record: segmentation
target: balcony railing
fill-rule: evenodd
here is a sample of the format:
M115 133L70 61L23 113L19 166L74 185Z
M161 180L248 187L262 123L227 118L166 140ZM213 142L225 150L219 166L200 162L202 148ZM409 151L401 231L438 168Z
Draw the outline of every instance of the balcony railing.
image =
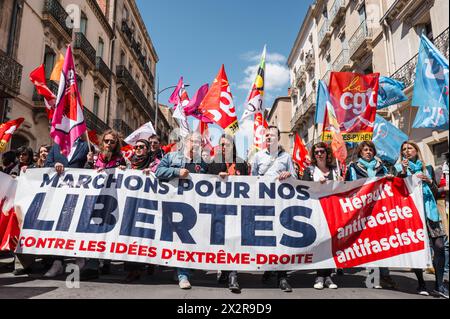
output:
M153 118L154 111L150 103L147 98L133 78L125 66L118 65L116 69L116 73L117 79L119 84L121 84L126 87L129 92L136 100L140 105L143 110L147 113L148 118Z
M311 70L314 69L315 63L315 54L314 49L311 49L306 55L305 59L305 63L307 70Z
M306 80L306 69L305 65L301 65L301 67L300 65L297 71L296 69L295 78L295 84L296 86L300 86L301 82L305 82Z
M59 87L58 83L55 82L50 80L47 80L47 86L54 94L56 97L58 94ZM36 90L35 88L34 91L33 96L32 98L33 102L42 102L42 104L44 100L43 96L39 95Z
M350 68L351 67L349 57L349 50L347 49L343 49L333 63L332 68L333 71L338 71L336 72L344 71L348 71Z
M5 94L5 96L17 96L20 92L20 87L22 75L22 65L17 62L12 58L0 51L0 98Z
M121 31L124 33L125 37L129 42L131 45L131 41L133 38L133 33L131 29L128 25L126 21L122 21L122 26Z
M352 36L349 41L350 56L352 60L357 59L362 56L371 49L371 45L373 33L371 28L368 28L367 22L368 21L364 20Z
M102 135L105 131L109 130L109 126L103 122L100 118L92 112L86 107L84 107L84 112L87 128L90 130L95 130L97 134Z
M115 130L122 133L124 137L125 138L132 134L133 133L133 129L126 124L123 120L119 119L115 119L114 121L113 119L113 126L114 130Z
M311 107L315 106L316 102L316 93L312 92L307 98L305 102L299 102L301 103L296 112L291 122L291 126L294 130L298 128L297 127L299 123L301 118L306 114L307 114Z
M81 52L87 62L95 66L96 62L96 51L95 49L88 40L83 33L79 32L78 31L75 35L75 39L73 49L74 47L74 53L76 54L80 52Z
M60 29L65 33L65 36L70 38L72 35L72 29L68 26L66 22L68 17L68 14L58 0L45 0L44 4L43 15L43 20L52 24L55 24L56 29Z
M101 57L96 57L96 70L109 84L111 81L112 73L108 66L106 64Z
M329 20L324 20L324 22L320 30L318 35L319 45L321 48L325 46L328 42L330 39L332 35L332 32L330 27Z
M346 5L346 1L344 0L335 0L335 1L330 11L330 16L331 26L334 27L339 23L341 17L345 15Z
M416 74L416 70L418 59L418 54L417 54L407 62L400 68L390 77L397 80L403 82L407 88L413 85L415 80ZM438 36L432 41L442 54L448 59L449 57L449 30L448 28Z

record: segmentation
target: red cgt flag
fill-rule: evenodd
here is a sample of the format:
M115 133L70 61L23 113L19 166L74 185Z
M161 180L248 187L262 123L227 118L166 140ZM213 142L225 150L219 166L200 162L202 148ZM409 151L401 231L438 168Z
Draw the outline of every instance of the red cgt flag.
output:
M265 132L268 127L268 124L262 113L257 113L255 114L254 127L254 140L253 144L255 148L259 151L265 148L265 144L264 140L265 136Z
M16 130L17 130L24 121L24 118L18 118L20 119L13 120L0 125L0 152L6 151L6 147Z
M295 145L294 144L293 157L293 161L297 163L300 167L300 171L302 171L306 168L308 159L307 160L308 152L308 151L302 140L298 134L296 134Z
M379 73L367 75L347 72L332 72L329 86L330 100L334 109L341 133L345 142L359 142L372 140L373 131L377 108L379 81ZM328 116L328 112L325 112L324 131L324 141L331 141L333 137Z
M199 110L203 115L223 128L228 135L235 135L239 128L234 103L225 69L223 64L210 89L200 105Z
M49 120L52 120L54 112L56 101L56 97L54 93L47 87L44 65L42 65L30 73L30 78L31 82L35 85L37 92L39 95L43 96L46 107L47 114Z

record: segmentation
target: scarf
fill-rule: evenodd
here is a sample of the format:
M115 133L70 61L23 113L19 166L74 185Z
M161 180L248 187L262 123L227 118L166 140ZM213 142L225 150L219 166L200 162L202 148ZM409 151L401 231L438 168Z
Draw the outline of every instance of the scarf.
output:
M149 156L149 154L142 156L133 155L131 159L131 167L132 169L141 170L148 168L149 168L150 164L152 161L152 157Z
M426 182L422 183L423 195L424 206L426 217L430 220L434 222L438 222L441 220L440 217L435 199L432 190ZM409 161L409 167L407 171L407 175L409 176L421 173L423 173L423 164L419 159L414 163L413 161ZM396 170L402 172L402 167L400 163L396 165ZM432 178L429 175L428 170L426 170L427 177Z
M367 169L368 177L371 178L376 177L376 173L375 168L378 162L374 157L370 162L368 162L361 158L358 161L358 163L365 167L366 171Z
M116 168L123 164L124 164L124 162L123 157L115 155L113 155L111 159L108 162L104 154L100 153L98 157L98 159L95 164L95 168L100 169L105 169Z

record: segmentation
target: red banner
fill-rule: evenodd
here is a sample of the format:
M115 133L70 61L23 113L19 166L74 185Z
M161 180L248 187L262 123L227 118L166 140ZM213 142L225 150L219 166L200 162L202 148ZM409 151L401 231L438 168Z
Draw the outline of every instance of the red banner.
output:
M0 125L0 152L6 151L6 147L15 132L21 125L24 121L24 118L20 118L15 120L14 120Z
M332 72L331 76L329 89L330 93L330 99L336 114L337 119L340 124L340 129L345 142L359 142L372 140L373 131L377 108L379 81L379 73L366 75L344 72L340 73ZM325 112L324 129L324 141L332 141L332 135L327 112Z

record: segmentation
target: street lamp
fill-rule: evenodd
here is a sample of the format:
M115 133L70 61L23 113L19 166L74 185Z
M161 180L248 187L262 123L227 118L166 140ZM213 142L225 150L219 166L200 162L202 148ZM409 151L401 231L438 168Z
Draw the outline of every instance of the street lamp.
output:
M155 121L155 130L156 134L158 130L157 123L158 119L159 103L159 95L165 91L171 89L173 89L177 87L177 85L167 87L162 90L159 90L159 77L158 80L157 90L156 97L156 102ZM190 86L189 84L185 84L184 87L188 87Z

